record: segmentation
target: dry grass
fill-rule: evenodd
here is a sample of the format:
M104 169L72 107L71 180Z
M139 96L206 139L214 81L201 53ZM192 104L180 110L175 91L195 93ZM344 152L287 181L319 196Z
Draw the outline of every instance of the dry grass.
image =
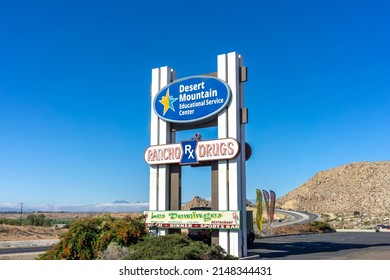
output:
M307 225L294 225L279 227L274 229L274 233L277 235L284 235L301 234L317 232L318 234L318 231L314 231L312 227L306 224Z
M62 234L66 232L66 229L56 229L49 227L25 226L20 226L0 225L0 241L18 241L37 240L54 239L58 239Z

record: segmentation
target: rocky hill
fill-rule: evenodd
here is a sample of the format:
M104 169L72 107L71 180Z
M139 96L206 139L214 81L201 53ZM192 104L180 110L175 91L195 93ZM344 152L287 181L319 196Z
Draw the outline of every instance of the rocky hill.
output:
M190 208L195 207L212 207L211 201L206 199L204 199L198 196L195 196L192 200L182 205L181 210L190 210ZM251 201L247 199L246 202L246 206L249 207L254 207L254 205Z
M193 207L211 207L211 201L204 199L200 198L199 196L195 196L192 200L183 205L182 206L182 210L189 210Z
M318 173L305 183L277 200L278 206L282 208L289 208L297 210L306 210L332 217L337 221L350 220L348 227L370 227L374 224L378 223L389 222L390 208L390 161L383 161L381 162L358 162L349 164Z

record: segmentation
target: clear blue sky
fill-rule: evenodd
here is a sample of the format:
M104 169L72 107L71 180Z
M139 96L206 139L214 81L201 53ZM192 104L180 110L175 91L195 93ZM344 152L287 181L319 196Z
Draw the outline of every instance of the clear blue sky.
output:
M236 51L243 56L249 71L249 80L245 85L246 105L249 109L250 121L246 128L247 138L253 149L253 156L247 163L247 198L255 198L255 188L273 189L279 197L299 186L319 171L357 161L373 161L390 160L390 1L317 1L307 0L285 1L276 0L246 1L83 1L14 1L0 2L0 203L53 204L92 204L124 200L132 202L148 200L149 184L149 167L143 160L143 152L149 145L150 97L151 68L170 66L176 70L178 78L216 71L216 55ZM210 197L209 169L186 167L183 176L183 201L188 201L195 195Z

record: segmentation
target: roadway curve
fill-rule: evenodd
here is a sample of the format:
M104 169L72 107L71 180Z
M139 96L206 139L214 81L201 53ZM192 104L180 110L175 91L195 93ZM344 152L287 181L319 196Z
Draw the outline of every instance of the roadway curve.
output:
M276 221L273 223L273 227L278 227L296 224L302 224L311 222L319 219L320 215L313 213L305 211L297 211L289 210L275 209L275 212L289 216L291 218L284 220L280 221Z

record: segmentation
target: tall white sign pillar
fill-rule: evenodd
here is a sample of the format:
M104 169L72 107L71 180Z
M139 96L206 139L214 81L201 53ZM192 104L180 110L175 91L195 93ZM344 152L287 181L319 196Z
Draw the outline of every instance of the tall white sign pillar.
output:
M150 183L149 206L149 210L159 210L163 211L169 209L169 165L157 165L150 167ZM168 144L175 140L171 132L170 125L169 123L159 118L154 112L152 101L151 104L151 119L150 132L151 138L150 145L159 145ZM153 100L158 92L164 87L173 81L175 77L175 71L168 67L162 67L160 68L156 68L152 70L151 99ZM160 235L166 235L168 231L167 229L161 229L159 232Z
M218 185L219 203L219 210L239 210L241 213L241 231L236 231L220 230L219 235L219 244L226 249L229 254L241 257L247 255L246 204L246 182L245 153L245 133L244 124L241 123L241 108L244 108L244 98L243 85L240 79L240 67L243 66L243 58L235 52L218 55L218 78L227 82L230 87L232 94L232 99L230 105L218 116L218 138L226 138L230 137L238 140L241 146L241 151L240 156L232 160L219 161Z

